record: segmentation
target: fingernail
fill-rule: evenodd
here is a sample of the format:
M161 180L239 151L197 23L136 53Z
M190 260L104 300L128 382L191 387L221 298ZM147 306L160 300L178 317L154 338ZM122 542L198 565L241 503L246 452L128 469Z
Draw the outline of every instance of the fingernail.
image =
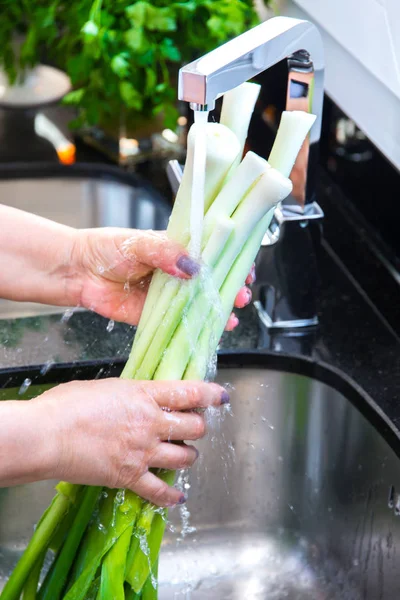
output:
M249 304L251 302L252 298L252 291L248 288L246 288L247 304Z
M239 321L238 317L234 316L232 320L232 331L235 328L239 325Z
M230 397L229 393L225 390L224 389L221 395L221 404L226 404L230 403Z
M199 450L195 447L194 448L194 449L196 453L196 460L198 459L200 454Z
M186 503L187 499L188 498L184 495L186 494L182 494L179 499L177 504L181 505L185 503Z
M198 274L200 270L200 265L193 259L190 256L184 255L177 260L176 265L182 272L190 276L193 276Z

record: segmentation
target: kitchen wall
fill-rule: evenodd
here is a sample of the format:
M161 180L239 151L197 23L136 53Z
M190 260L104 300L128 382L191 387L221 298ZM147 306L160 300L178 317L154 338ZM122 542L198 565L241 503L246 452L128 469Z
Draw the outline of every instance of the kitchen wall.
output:
M280 5L281 14L312 20L317 24L323 37L326 53L326 90L332 98L358 125L394 165L400 169L400 0L281 0Z

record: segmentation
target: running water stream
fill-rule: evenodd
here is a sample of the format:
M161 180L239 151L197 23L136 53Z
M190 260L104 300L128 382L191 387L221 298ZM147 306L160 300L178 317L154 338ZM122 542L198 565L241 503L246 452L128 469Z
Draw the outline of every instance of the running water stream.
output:
M205 181L206 159L206 125L208 121L208 111L194 111L195 135L193 170L192 190L190 216L190 243L189 250L191 255L196 258L199 258L201 253L201 244L204 213L204 197Z

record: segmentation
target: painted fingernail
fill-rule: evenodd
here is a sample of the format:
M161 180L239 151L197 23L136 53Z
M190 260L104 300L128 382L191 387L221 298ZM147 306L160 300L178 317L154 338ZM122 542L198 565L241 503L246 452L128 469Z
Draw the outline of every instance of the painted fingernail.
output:
M186 495L184 494L182 494L179 499L177 504L181 505L185 503L186 503L187 499Z
M183 255L177 260L176 265L182 272L190 276L193 276L198 274L200 270L200 265L194 260L190 256Z
M239 320L236 316L236 314L232 319L231 326L232 324L232 330L238 326L239 324Z
M221 404L226 404L230 403L230 397L229 393L225 390L224 389L221 395Z

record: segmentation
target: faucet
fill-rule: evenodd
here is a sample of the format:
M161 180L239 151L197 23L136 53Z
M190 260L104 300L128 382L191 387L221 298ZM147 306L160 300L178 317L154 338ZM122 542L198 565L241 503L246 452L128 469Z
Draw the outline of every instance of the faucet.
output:
M324 83L324 55L321 37L316 27L307 21L286 17L275 17L255 27L180 69L179 76L178 99L189 102L191 108L198 111L213 110L217 99L229 90L258 75L282 60L287 59L288 67L288 80L286 110L305 110L317 115L309 136L301 150L291 174L293 189L292 195L277 207L256 262L257 283L255 289L255 305L261 320L268 329L286 330L314 327L318 322L317 314L316 291L318 278L315 251L315 247L320 235L320 222L324 214L315 199L315 180L322 118Z

